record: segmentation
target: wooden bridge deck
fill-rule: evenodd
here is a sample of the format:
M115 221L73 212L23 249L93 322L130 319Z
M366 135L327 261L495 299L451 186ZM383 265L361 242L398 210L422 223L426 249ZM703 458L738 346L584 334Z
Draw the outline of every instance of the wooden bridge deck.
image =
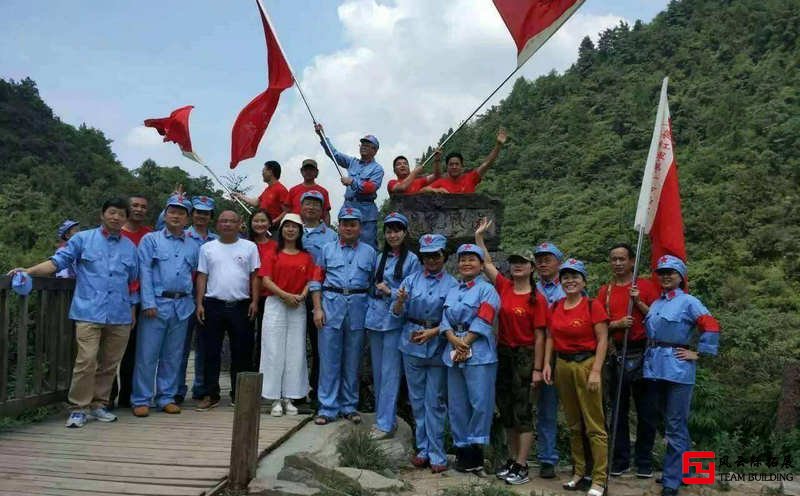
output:
M187 401L181 414L169 415L153 409L147 418L135 418L128 409L116 409L119 421L111 423L91 421L81 429L65 429L66 414L37 424L19 427L0 433L0 496L23 495L83 495L94 496L117 495L205 495L220 484L229 471L233 410L225 392L219 407L206 412L194 411L195 402ZM302 425L308 416L303 415L275 418L268 415L265 407L260 422L259 453L269 450L284 440ZM227 386L227 376L221 383Z

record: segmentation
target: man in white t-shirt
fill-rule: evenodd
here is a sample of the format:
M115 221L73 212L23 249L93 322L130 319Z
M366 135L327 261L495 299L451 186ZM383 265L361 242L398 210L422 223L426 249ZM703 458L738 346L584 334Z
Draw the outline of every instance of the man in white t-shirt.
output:
M219 380L222 344L225 332L229 335L231 362L231 400L235 401L235 385L238 372L254 370L252 355L254 343L254 332L250 320L255 318L258 309L259 283L256 275L260 262L257 246L251 241L239 238L238 231L241 219L235 211L223 211L218 218L217 227L219 239L204 244L200 250L196 286L196 303L197 329L204 358L204 382L207 394L198 404L197 411L206 411L218 405L220 400Z

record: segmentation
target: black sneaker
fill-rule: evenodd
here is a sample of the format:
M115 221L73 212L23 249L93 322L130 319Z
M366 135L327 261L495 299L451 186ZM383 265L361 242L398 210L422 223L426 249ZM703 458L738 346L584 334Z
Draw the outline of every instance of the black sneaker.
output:
M528 472L528 468L527 464L523 466L515 462L508 474L505 478L506 483L512 485L517 485L524 484L530 481Z
M646 479L653 478L654 474L652 468L638 468L635 474L636 478L642 479Z
M677 496L678 494L678 490L676 489L669 488L663 487L661 495L664 496Z
M483 470L484 457L483 446L481 445L473 445L464 449L467 453L466 460L466 466L463 471L474 473L477 473Z
M610 470L610 475L616 477L620 476L630 471L630 466L625 466L627 467L612 467L611 472Z
M500 467L495 473L496 477L501 480L505 478L509 473L514 463L515 463L513 459L508 459L503 466Z
M545 463L541 463L540 468L539 477L545 479L552 479L556 477L555 468L553 464Z

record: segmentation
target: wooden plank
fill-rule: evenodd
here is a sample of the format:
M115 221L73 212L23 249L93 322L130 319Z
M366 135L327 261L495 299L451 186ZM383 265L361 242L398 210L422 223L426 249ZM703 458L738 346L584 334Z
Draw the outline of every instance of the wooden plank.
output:
M237 490L246 488L250 481L255 475L258 457L258 445L260 416L260 405L263 377L262 373L247 372L237 373L236 390L237 399L234 414L234 418L230 456L230 467L229 478L232 489Z
M32 476L38 475L72 479L74 480L105 481L129 483L155 485L163 485L204 489L216 483L218 478L201 479L193 478L184 478L154 477L146 475L125 476L114 474L89 474L78 471L69 471L55 470L46 468L22 467L2 467L0 470L0 477L5 476L13 477L17 475Z
M16 356L17 360L15 393L14 395L15 399L22 399L26 397L27 361L28 336L27 335L29 318L28 313L30 296L21 296L19 305L20 309L18 318L19 320L17 328L17 351Z
M122 452L116 447L96 448L89 450L85 447L72 445L51 445L43 443L31 443L25 446L5 445L2 451L7 454L36 455L49 456L55 458L76 456L84 456L88 459L97 460L103 460L146 463L150 464L155 463L173 465L200 466L213 466L226 467L228 453L223 451L198 453L160 448L132 448Z
M196 453L210 452L217 453L221 450L228 450L230 445L230 437L226 440L220 440L204 441L202 445L194 444L192 439L186 438L175 438L149 441L140 439L132 432L127 439L120 437L108 441L63 438L55 440L40 436L31 436L11 433L3 439L13 443L24 443L34 447L41 443L47 443L54 446L80 446L85 448L102 447L125 449L131 448L152 449L160 449L159 446L169 445L182 447ZM5 446L1 442L0 446Z
M52 404L63 400L66 396L66 391L63 390L26 398L9 400L4 403L0 403L0 416L16 416L28 410Z
M48 299L48 291L39 291L39 304L36 321L34 329L34 352L32 392L35 396L42 392L42 386L44 370L46 364L44 351L44 347L46 332L46 314Z
M45 336L45 349L48 372L46 380L48 390L53 391L58 389L57 381L58 377L58 321L60 317L58 311L58 301L59 297L58 293L52 293L48 298L47 324Z
M70 335L69 331L71 327L68 317L68 301L69 293L65 292L59 292L59 313L60 317L58 331L59 347L58 345L59 359L59 372L58 389L68 389L71 378L72 361L71 350L71 342L74 338Z
M104 491L116 494L157 495L192 496L202 494L203 491L196 488L173 486L142 484L117 482L101 481L83 479L79 480L59 477L39 475L16 474L7 476L6 481L21 482L30 486L57 489L66 489L87 491Z
M9 355L10 344L9 341L9 321L10 317L9 304L9 293L7 289L2 289L0 292L0 404L4 403L7 399ZM0 410L0 414L4 415Z
M106 474L124 476L143 476L155 478L163 477L165 473L164 467L158 464L144 463L104 462L83 460L78 461L57 459L45 459L34 456L15 456L0 454L0 473L7 471L9 467L19 466L33 468L45 468L60 472L75 472L100 475ZM215 480L216 471L204 468L179 466L169 467L168 473L170 478L181 479L192 479Z

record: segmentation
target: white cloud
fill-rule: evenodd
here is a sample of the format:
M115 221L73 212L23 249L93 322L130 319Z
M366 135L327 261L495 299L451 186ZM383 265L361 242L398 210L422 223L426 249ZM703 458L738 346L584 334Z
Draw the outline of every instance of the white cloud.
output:
M390 160L400 153L414 158L429 145L434 145L443 132L458 125L516 65L515 45L491 2L483 0L453 0L445 3L426 0L397 0L391 3L382 3L375 0L348 0L339 6L338 15L348 46L342 50L317 56L298 76L306 97L334 143L345 153L357 153L357 139L367 133L378 135L382 146L376 159L385 167L385 177L378 201L387 197L385 185L393 176ZM311 121L295 90L290 88L285 93L258 155L276 157L284 166L283 182L288 187L300 181L299 166L302 159L311 156L319 161L321 173L320 182L330 190L334 213L342 203L343 189L331 161L325 157L311 130ZM569 20L527 64L520 74L532 78L555 69L561 71L575 61L580 40L587 34L596 39L597 33L624 20L618 15L585 15L578 13ZM250 175L254 184L259 176L251 172L258 166L250 164L236 171ZM507 95L513 85L510 81L490 104ZM492 143L486 143L487 154Z
M130 130L125 138L125 143L130 146L140 148L153 148L163 144L163 137L160 136L155 129L142 126L137 126Z

